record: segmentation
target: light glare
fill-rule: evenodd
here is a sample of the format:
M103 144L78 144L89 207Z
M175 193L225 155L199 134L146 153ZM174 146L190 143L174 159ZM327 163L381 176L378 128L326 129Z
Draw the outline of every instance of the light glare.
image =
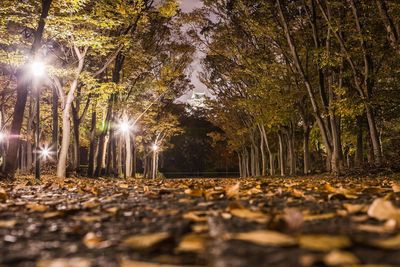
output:
M152 150L155 151L156 151L160 148L159 147L157 144L153 144L152 146Z
M30 70L31 72L34 77L40 77L44 76L45 72L46 72L45 68L45 64L43 62L35 60L30 65Z

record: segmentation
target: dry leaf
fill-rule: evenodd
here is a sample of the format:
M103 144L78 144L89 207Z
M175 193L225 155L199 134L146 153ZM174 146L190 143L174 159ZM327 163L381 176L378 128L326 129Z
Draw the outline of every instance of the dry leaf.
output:
M203 190L193 189L187 189L183 192L186 194L194 197L199 197L203 196Z
M116 215L118 212L119 208L117 207L110 207L112 208L107 208L106 211L107 212L113 215Z
M240 182L236 183L235 185L229 186L225 188L225 194L227 198L237 198L239 196Z
M386 200L382 198L376 198L370 206L368 210L368 215L371 217L381 221L383 220L394 219L397 223L399 226L400 222L400 209L396 208L389 200Z
M190 211L186 213L183 216L184 219L196 222L206 222L208 219L208 213L203 211Z
M392 188L393 192L397 193L400 192L400 184L395 182L393 182L391 186L392 186Z
M83 207L87 209L95 208L99 206L100 204L99 200L96 198L92 198L87 201L83 203L82 204Z
M129 237L124 240L122 244L125 246L135 249L141 250L150 248L156 245L169 238L170 234L167 232L160 232L158 233L142 234L138 235L134 235Z
M382 225L365 224L361 224L356 227L357 230L369 232L378 233L388 233L393 232L396 228L397 224L395 220L391 219L392 220L389 220Z
M102 220L102 217L101 216L97 216L93 215L94 216L81 215L83 216L77 216L73 217L74 220L79 221L87 222L88 223L93 222L97 222Z
M196 233L200 233L209 231L209 227L208 224L195 224L191 226L192 230L192 231Z
M8 198L8 196L6 190L0 187L0 202L5 202Z
M279 232L266 230L257 230L255 231L239 233L236 233L232 235L231 239L240 240L253 243L260 245L267 246L281 247L292 246L296 244L296 240L292 237L288 235Z
M362 204L356 204L344 203L343 206L349 214L353 214L361 212L366 212L367 210L367 206Z
M301 191L297 189L293 189L291 192L291 194L293 197L300 198L304 198L305 196L304 192Z
M173 265L163 264L147 262L130 260L124 259L122 259L119 266L122 267L182 267L184 266Z
M334 193L329 196L329 199L337 195L339 195L343 196L348 199L354 199L358 198L358 197L354 191L347 189L341 187L339 188L332 187L329 183L326 183L324 187L327 192Z
M36 265L38 267L90 267L91 265L91 261L90 259L82 258L68 258L70 259L64 258L58 258L60 259L46 260L39 260Z
M15 226L17 222L16 220L0 220L0 228L11 228Z
M97 249L109 247L110 243L109 241L105 241L99 236L92 232L90 232L86 234L82 241L85 246L90 249Z
M27 205L26 203L26 208L30 209L31 211L44 212L48 210L49 208L48 206L36 203L28 203Z
M345 236L318 235L304 235L299 237L299 241L300 247L311 250L320 251L327 251L349 247L351 244L351 242L349 238Z
M42 215L42 218L47 219L49 219L59 217L63 215L63 213L59 211L54 211L50 212L47 212Z
M382 239L374 240L369 243L372 245L383 249L396 250L400 249L400 234L397 235L393 237Z
M129 185L125 183L121 183L117 185L119 186L118 187L122 189L129 189Z
M340 251L335 250L329 253L325 256L324 255L323 261L326 265L331 266L341 266L345 265L345 266L357 264L359 263L359 259L351 253L350 252Z
M244 219L257 222L260 223L267 223L270 219L268 215L265 214L260 211L253 211L244 207L241 205L237 203L233 203L227 208L229 208L229 212L234 216Z
M208 238L204 235L194 234L189 234L185 236L184 236L182 240L180 242L176 250L179 252L191 252L200 253L204 252L207 239Z
M333 218L337 216L337 214L335 213L325 213L323 214L307 214L303 216L304 221L324 220Z

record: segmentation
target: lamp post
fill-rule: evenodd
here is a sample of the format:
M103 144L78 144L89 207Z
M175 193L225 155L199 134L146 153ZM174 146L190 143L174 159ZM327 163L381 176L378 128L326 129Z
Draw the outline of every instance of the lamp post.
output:
M36 108L35 120L36 118L35 132L35 179L39 180L40 178L40 160L39 156L40 150L40 144L39 146L40 140L40 93L38 83L38 79L44 76L45 72L46 72L44 63L40 61L36 60L30 64L30 69L31 73L33 76L32 85L33 83L33 90L35 94Z

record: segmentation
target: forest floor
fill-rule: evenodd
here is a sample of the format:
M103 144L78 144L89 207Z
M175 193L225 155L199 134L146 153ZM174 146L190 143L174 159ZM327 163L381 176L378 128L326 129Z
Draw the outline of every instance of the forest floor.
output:
M250 179L176 179L172 180L104 179L72 178L61 180L48 176L40 183L23 176L11 183L0 182L0 266L78 267L95 266L147 267L172 266L213 266L222 267L251 266L400 266L400 184L397 175L388 177L334 178L321 176L315 177Z

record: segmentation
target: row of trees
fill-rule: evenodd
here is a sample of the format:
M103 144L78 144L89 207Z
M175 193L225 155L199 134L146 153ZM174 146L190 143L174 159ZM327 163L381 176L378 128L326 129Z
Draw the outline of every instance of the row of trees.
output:
M186 17L191 26L190 34L204 50L202 81L211 89L214 96L209 102L209 119L223 129L230 142L231 149L237 152L242 176L275 175L278 171L283 175L325 170L339 175L349 168L367 166L382 166L398 159L399 109L400 93L399 89L400 5L399 1L381 0L305 0L301 1L281 0L218 0L204 2L206 6Z
M190 86L186 71L192 59L194 49L180 32L179 5L175 0L156 1L152 0L45 0L23 1L3 0L0 4L0 81L1 85L0 122L2 141L3 177L13 177L17 170L31 171L34 157L38 157L39 149L48 146L57 165L57 176L66 178L67 172L80 173L82 146L88 149L87 175L97 177L101 175L122 175L133 176L136 172L136 157L141 157L145 177L153 176L159 150L168 145L168 138L181 131L176 117L168 108L174 100L185 92ZM39 122L41 126L39 134L39 147L34 146L34 130ZM41 77L33 76L41 64L45 64L45 72ZM39 120L34 116L37 101L41 103Z

